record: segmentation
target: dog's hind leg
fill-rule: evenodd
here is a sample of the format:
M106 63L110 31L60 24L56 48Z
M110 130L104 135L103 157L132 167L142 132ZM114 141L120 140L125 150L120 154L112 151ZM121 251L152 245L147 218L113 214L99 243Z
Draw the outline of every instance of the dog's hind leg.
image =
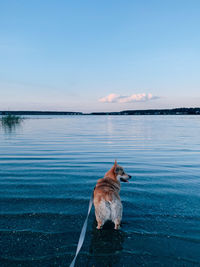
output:
M106 221L109 219L110 219L110 209L109 205L110 205L109 203L103 200L97 205L95 203L95 213L97 222L98 226L97 224L97 229L101 229Z
M101 229L103 226L102 222L99 220L97 220L97 224L98 224L96 228L99 229Z
M112 217L112 222L115 224L115 228L117 231L120 227L120 225L122 217L122 205L120 200L116 199L114 199L111 205Z
M114 230L115 229L116 230L120 229L120 227L121 221L119 220L115 220L114 224L115 224Z

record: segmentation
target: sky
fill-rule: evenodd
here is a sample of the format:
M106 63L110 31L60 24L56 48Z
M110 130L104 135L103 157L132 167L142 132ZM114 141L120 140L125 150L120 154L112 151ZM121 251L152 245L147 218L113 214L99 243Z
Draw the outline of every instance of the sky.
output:
M76 0L72 1L64 0L14 0L0 0L0 110L48 110L81 111L85 112L96 111L115 111L131 109L140 109L186 107L200 107L200 0L169 0L165 1L155 0Z

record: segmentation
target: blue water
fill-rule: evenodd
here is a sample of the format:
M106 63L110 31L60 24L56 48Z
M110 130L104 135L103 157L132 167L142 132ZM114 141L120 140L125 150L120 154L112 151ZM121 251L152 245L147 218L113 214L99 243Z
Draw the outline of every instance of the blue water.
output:
M200 116L68 116L58 117L43 116L26 118L21 124L11 128L0 127L0 266L68 266L73 258L82 225L86 216L90 195L96 183L112 165L116 159L133 178L129 184L123 183L121 187L121 194L124 210L121 230L115 232L112 225L107 224L103 230L96 230L96 223L93 209L90 215L86 237L83 247L78 257L76 266L93 266L97 267L110 266L200 266Z

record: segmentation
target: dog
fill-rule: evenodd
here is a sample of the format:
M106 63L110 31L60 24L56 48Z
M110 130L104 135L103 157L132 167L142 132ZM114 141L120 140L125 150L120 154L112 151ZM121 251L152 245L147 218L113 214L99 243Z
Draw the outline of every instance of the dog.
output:
M131 177L131 176L125 173L122 167L118 165L116 159L115 162L112 168L105 174L104 178L98 180L95 189L94 188L93 201L95 209L95 214L97 222L97 229L101 229L106 221L111 220L114 224L115 225L114 229L118 230L120 227L122 216L122 205L119 194L120 188L120 181L124 182L128 182L128 181Z

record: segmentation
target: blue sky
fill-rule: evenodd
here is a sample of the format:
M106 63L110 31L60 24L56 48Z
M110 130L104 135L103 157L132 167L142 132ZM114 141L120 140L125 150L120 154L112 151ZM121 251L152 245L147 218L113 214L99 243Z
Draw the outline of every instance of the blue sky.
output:
M181 107L191 107L200 106L200 1L196 0L169 0L165 1L145 0L129 1L125 0L77 1L46 0L14 1L0 1L0 110L72 110L89 112L90 111L116 111L126 109L166 108Z

